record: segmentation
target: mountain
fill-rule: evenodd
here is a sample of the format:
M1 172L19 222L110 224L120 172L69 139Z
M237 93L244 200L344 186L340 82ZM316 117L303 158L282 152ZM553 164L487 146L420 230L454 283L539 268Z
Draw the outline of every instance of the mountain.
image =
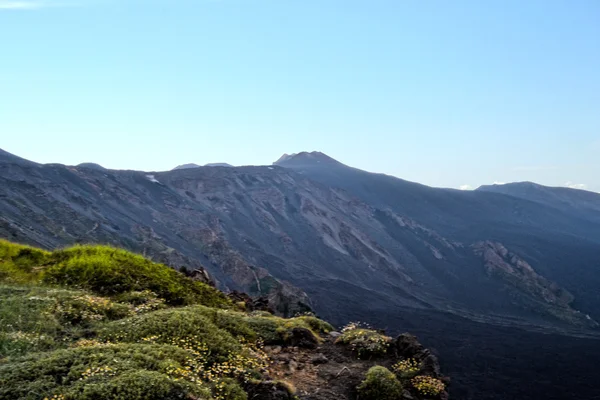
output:
M186 163L188 164L183 164L178 166L172 169L175 170L188 169L195 168L199 168L200 166L200 165L192 163Z
M205 267L223 289L248 291L252 294L295 299L293 309L284 313L310 306L337 322L359 318L377 309L400 307L441 310L503 323L510 320L516 323L584 327L597 325L589 315L594 308L580 310L572 304L580 298L524 259L516 246L495 237L458 235L431 224L432 206L426 208L427 219L414 212L408 214L400 201L384 204L386 197L360 199L332 185L323 186L290 168L268 167L220 168L201 167L164 172L106 171L52 164L31 168L9 162L1 165L2 175L0 233L7 237L50 248L81 241L120 244L176 266ZM300 154L286 160L286 164L298 169L313 164L328 171L364 172L349 168L321 153ZM411 187L413 195L426 196L431 192L445 202L463 192L446 192L398 180L399 185ZM524 215L532 224L547 213L541 207L521 201ZM495 208L503 210L520 200L482 192L485 197L497 197ZM554 216L560 229L571 221ZM469 207L463 214L471 214L476 207ZM361 301L348 293L361 293ZM394 186L388 185L383 188L389 192ZM347 176L342 181L347 183L353 180ZM438 219L451 219L446 214Z
M485 241L501 244L533 267L537 273L575 295L574 304L585 314L600 318L596 311L600 306L600 299L595 288L600 286L600 258L598 251L600 247L600 221L591 217L593 211L592 200L597 198L597 194L570 189L560 189L559 193L567 193L572 202L566 205L542 196L537 198L509 195L486 190L466 191L434 188L382 174L375 174L349 167L341 163L329 161L329 156L314 153L300 153L275 164L295 171L310 179L329 186L339 187L359 199L379 209L409 218L452 243L472 244ZM574 206L578 199L584 199L581 205ZM431 265L430 262L423 261L424 265Z
M77 165L77 167L82 168L96 169L97 170L102 171L106 170L105 168L100 165L96 163L81 163Z
M198 168L202 167L200 165L192 163L190 163L186 164L180 165L172 169L174 170L189 169ZM233 167L233 165L226 163L209 163L204 165L206 167Z
M434 188L392 177L351 168L322 153L314 152L283 156L274 166L223 168L200 167L162 172L120 171L28 163L0 154L0 236L50 249L79 242L108 243L128 248L173 266L208 270L222 290L241 290L268 296L281 315L291 315L310 306L325 318L337 324L360 320L398 331L407 329L419 333L430 347L445 349L451 371L459 377L456 391L464 398L480 397L489 390L488 383L464 366L479 361L465 359L469 342L476 337L497 337L498 345L475 349L478 359L498 362L509 343L519 343L497 326L593 337L600 304L597 289L600 285L600 224L571 207L556 207L540 201L482 190L468 192ZM517 333L527 340L528 349L517 349L532 363L544 354L530 350L547 341ZM548 336L557 348L570 348L559 336ZM552 384L545 391L547 399L560 393ZM522 399L535 398L524 392L509 392ZM460 347L461 358L451 352ZM592 344L586 351L594 353Z

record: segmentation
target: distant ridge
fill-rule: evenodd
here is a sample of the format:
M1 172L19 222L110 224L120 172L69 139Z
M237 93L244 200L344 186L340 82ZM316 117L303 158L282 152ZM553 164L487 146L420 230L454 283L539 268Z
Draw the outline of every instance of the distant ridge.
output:
M233 167L233 165L226 163L209 163L204 165L206 166L204 167Z
M80 163L82 164L78 164L77 167L82 168L94 169L95 170L104 171L107 169L102 166L96 163Z
M183 164L176 167L171 170L174 170L188 169L199 168L200 166L200 165L193 163L186 163L188 164Z
M171 170L176 170L189 169L200 168L203 166L193 163L186 163L188 164L183 164L176 167ZM233 165L226 163L209 163L204 165L204 167L233 167Z

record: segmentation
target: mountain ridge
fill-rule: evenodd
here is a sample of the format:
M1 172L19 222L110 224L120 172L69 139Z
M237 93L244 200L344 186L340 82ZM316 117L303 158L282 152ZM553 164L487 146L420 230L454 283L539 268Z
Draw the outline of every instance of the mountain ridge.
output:
M34 244L51 247L82 239L96 241L110 240L117 243L126 236L128 244L172 263L195 265L205 264L222 287L279 297L284 292L301 308L311 304L310 298L320 299L317 304L336 302L345 296L337 289L323 298L324 290L336 281L366 290L375 303L393 302L404 307L446 309L468 316L472 305L469 295L478 296L479 313L490 314L507 312L511 315L532 318L528 311L520 311L513 305L502 305L502 288L512 284L486 275L483 263L469 246L477 241L466 237L451 238L428 223L407 216L406 211L384 203L370 205L359 193L318 184L306 177L308 170L295 171L309 164L325 170L373 175L346 166L319 152L305 152L287 157L281 170L268 167L248 167L225 169L200 167L152 174L134 171L101 171L56 165L41 166L42 170L56 177L54 185L76 184L84 191L65 202L64 196L58 197L41 182L35 183L27 198L49 198L52 205L37 205L59 213L54 220L63 221L62 227L36 217L48 232L40 237L36 229L30 234L15 228L24 222L13 207L5 208L3 223L5 235L23 235ZM522 302L553 318L557 316L572 322L580 313L564 303L560 311L548 311L548 302L535 287L537 280L532 278L530 294L521 285L520 296L527 298ZM89 221L85 227L70 223L62 214L66 206ZM379 179L392 180L413 189L436 192L440 190L386 176L374 175ZM3 187L15 189L11 194L4 194L14 203L24 192L10 178ZM479 283L466 296L456 289L471 278ZM304 243L315 240L319 243L313 256L305 254ZM263 280L275 282L275 293L261 293ZM22 199L20 210L32 210L30 200ZM17 171L20 181L27 181L28 171ZM525 214L533 213L530 219L540 211L529 205ZM587 324L583 313L578 323ZM328 269L317 272L328 263ZM301 287L297 289L284 282Z
M581 338L593 352L600 299L597 295L600 227L583 211L485 191L467 192L434 188L329 162L280 163L274 166L223 168L204 167L162 172L98 170L56 164L42 165L24 163L13 157L0 157L0 237L52 249L80 242L119 245L180 269L183 265L190 270L206 268L223 290L245 290L256 296L268 296L280 315L293 315L309 306L336 325L362 320L395 332L415 331L428 346L437 348L456 379L455 389L461 398L483 397L493 386L467 366L501 361L508 349L534 360L542 349L535 346L550 342L567 352L571 343L559 336L544 336L552 333ZM496 338L493 346L483 343L472 354L467 351L479 335ZM510 392L522 399L538 399L539 392L524 395L522 385ZM544 392L549 399L565 393L550 385ZM583 363L580 352L567 359ZM528 348L519 348L522 337L527 337ZM580 375L572 370L570 379ZM530 333L517 333L517 327Z

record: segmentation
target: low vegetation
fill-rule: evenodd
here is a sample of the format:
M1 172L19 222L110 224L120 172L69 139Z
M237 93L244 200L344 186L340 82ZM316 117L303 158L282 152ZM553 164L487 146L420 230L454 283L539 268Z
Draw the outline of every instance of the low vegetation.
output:
M404 379L413 377L419 373L421 369L421 365L416 359L412 358L408 358L400 361L393 365L392 369L399 377Z
M342 335L337 339L337 343L349 346L350 349L360 358L365 358L384 355L387 352L392 339L387 336L359 323L351 323L342 329Z
M428 376L415 376L411 381L413 386L420 394L433 397L438 395L445 390L445 384L438 379Z
M359 398L363 400L398 400L402 398L403 391L403 387L401 383L393 373L383 366L376 366L369 369L363 382L358 387Z
M82 246L51 252L0 241L0 399L55 399L74 400L113 399L134 400L151 399L245 400L248 385L258 384L269 365L263 344L286 344L295 329L300 328L317 341L333 328L325 322L308 315L285 319L264 312L244 313L216 289L190 279L170 268L126 251L102 246Z

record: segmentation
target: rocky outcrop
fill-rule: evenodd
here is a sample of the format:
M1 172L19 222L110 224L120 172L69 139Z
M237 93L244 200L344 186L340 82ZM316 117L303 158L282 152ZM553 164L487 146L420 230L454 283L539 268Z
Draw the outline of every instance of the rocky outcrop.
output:
M237 291L234 291L226 295L235 303L243 303L246 311L250 312L255 311L265 311L271 313L275 313L273 309L270 307L268 298L264 296L254 298L245 293Z
M404 359L412 358L421 363L423 374L437 378L442 380L449 384L449 378L443 376L440 371L440 364L437 357L432 354L430 350L426 348L418 341L416 337L405 332L397 337L394 343L394 348L397 357Z
M356 389L364 379L367 371L373 366L380 365L390 369L399 361L411 358L416 360L420 365L419 375L424 375L441 380L446 388L443 392L433 397L424 396L410 386L409 379L405 383L404 398L416 400L446 400L449 396L447 388L451 380L440 372L440 367L437 357L429 350L422 346L414 336L407 334L402 334L392 342L386 354L375 357L370 357L358 359L354 353L350 352L344 347L335 343L335 338L330 336L323 338L323 342L313 346L268 346L265 350L272 360L271 374L270 379L284 381L289 383L296 388L296 396L301 400L339 400L343 399L360 400Z
M598 327L597 323L587 316L575 310L570 305L575 300L572 294L555 283L538 274L530 264L516 254L510 251L501 243L487 241L475 243L472 247L475 254L481 257L486 273L492 278L502 281L509 288L530 300L527 304L531 306L540 305L535 309L542 313L547 313L576 325L591 327Z
M505 246L500 243L488 241L476 243L472 247L474 252L482 258L487 274L491 276L496 277L518 288L518 289L547 303L566 307L574 300L574 296L570 293L537 273L530 264L514 253L509 251Z

